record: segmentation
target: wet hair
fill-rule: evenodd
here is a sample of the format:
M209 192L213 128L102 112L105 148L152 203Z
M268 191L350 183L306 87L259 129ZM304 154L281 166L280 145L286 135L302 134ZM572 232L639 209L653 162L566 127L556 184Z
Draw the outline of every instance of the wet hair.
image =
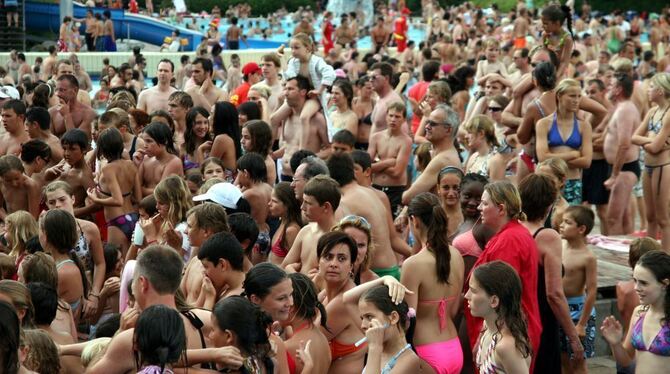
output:
M252 101L246 101L238 106L237 109L238 113L241 114L246 115L248 121L253 120L260 120L262 117L261 110L257 103Z
M174 121L168 112L164 110L156 110L149 115L150 117L149 123L147 125L153 122L159 122L164 124L168 126L172 134L174 131L175 126ZM155 121L153 117L158 117L164 119L165 119L166 122L159 121Z
M399 320L398 325L402 332L404 330L407 342L413 345L413 337L416 324L416 316L409 317L409 307L406 301L404 300L397 304L393 301L389 295L389 290L388 286L382 284L371 288L362 295L361 300L374 305L379 310L386 315L389 316L395 311L398 315Z
M332 143L339 143L347 145L351 147L352 148L354 148L356 142L356 138L355 135L348 130L344 129L342 129L334 134L332 139Z
M26 345L30 347L24 362L24 366L41 374L58 374L61 369L61 365L59 357L58 349L50 336L44 331L40 329L25 329L23 333Z
M427 232L427 249L434 254L436 262L436 272L439 283L449 284L450 266L451 257L447 233L448 223L448 219L445 212L440 204L439 198L435 195L427 191L416 196L410 201L408 212L409 216L413 216L421 222Z
M549 62L541 62L534 67L532 74L533 78L536 80L538 85L545 90L551 90L556 86L557 80L556 74L556 70L553 64Z
M463 171L458 167L454 166L447 166L443 168L438 172L437 180L437 184L439 184L444 176L448 174L454 174L458 176L461 181L461 183L464 176L464 175Z
M49 111L45 108L38 106L32 106L26 113L26 121L29 123L37 122L40 127L40 129L44 130L48 130L51 125L51 116L49 115Z
M532 352L530 341L527 330L527 324L523 314L521 303L522 291L522 284L518 274L511 266L502 261L497 260L475 267L472 274L474 278L487 295L492 296L497 296L499 300L498 306L496 308L497 318L495 323L499 331L505 325L509 330L515 340L515 347L524 357L528 357Z
M247 240L250 242L244 250L245 253L249 253L253 248L258 237L259 231L258 226L249 213L245 212L239 212L228 215L228 223L230 227L230 231L233 233L240 243L242 243Z
M343 244L348 247L350 255L350 261L352 265L356 262L358 250L357 249L357 245L351 237L345 233L340 231L332 231L322 235L318 240L316 249L318 259L322 258L328 255L329 253L336 245Z
M650 251L655 250L662 250L660 243L656 240L650 237L635 238L630 244L629 249L629 257L628 262L631 268L635 267L641 256Z
M58 82L63 81L67 81L71 87L79 89L79 83L77 79L74 75L68 74L64 74L57 79ZM61 60L60 62L59 60L58 66L62 65L63 64L71 64L66 59L67 63L65 61Z
M565 5L552 4L544 8L541 13L541 16L546 18L554 22L559 22L561 25L565 22L570 35L574 38L572 27L572 17L571 10L569 6Z
M246 356L253 357L257 362L251 364L252 367L256 365L258 361L262 362L266 370L270 373L274 371L274 364L271 358L273 354L272 348L267 331L268 331L272 323L272 318L259 307L244 297L238 296L231 296L220 301L216 304L212 312L219 329L223 331L227 330L232 331L235 335L236 347ZM251 372L243 365L242 373L246 373Z
M558 192L556 185L550 176L532 173L522 179L518 186L520 197L523 202L522 209L526 216L528 221L534 222L545 218L551 206L555 203Z
M228 219L225 208L217 203L205 203L194 206L186 214L187 217L193 215L195 220L195 226L200 229L213 231L213 233L226 232L230 232L230 228L228 223Z
M186 335L183 320L179 312L167 306L158 304L149 307L142 311L135 327L134 332L135 349L137 350L136 361L138 369L144 364L161 366L160 367L162 373L166 365L176 363L182 355L186 357Z
M490 116L480 114L472 117L464 126L465 130L470 133L475 133L482 132L488 145L496 147L499 145L496 135L495 130L495 124Z
M194 104L193 105L193 100L191 96L187 92L181 91L176 91L171 94L170 95L168 101L174 101L180 106L188 110L192 108Z
M228 262L234 271L243 271L243 264L244 254L243 249L239 242L233 234L229 232L219 232L209 237L201 246L197 255L199 260L206 260L215 265L216 266L222 258Z
M22 161L28 164L32 163L39 157L43 159L47 164L51 159L51 149L48 144L41 140L37 139L32 139L25 143L21 145L21 152L20 156Z
M243 127L248 131L252 141L251 149L247 150L249 152L254 152L260 155L265 159L268 155L271 149L273 140L272 137L272 128L265 121L259 120L249 120Z
M670 279L670 255L662 251L653 250L648 252L641 256L636 265L643 267L651 272L659 283ZM668 292L668 286L665 284L664 311L664 316L661 320L666 326L670 326L670 292Z
M0 334L3 338L0 341L0 371L6 374L14 374L18 373L20 366L18 353L20 345L20 326L18 316L12 305L4 301L0 301Z
M179 154L174 145L173 134L169 127L163 123L155 121L145 127L143 131L148 135L159 145L165 146L167 152L175 155Z
M135 274L144 277L149 281L156 292L160 295L174 295L179 287L182 276L183 265L183 260L177 251L169 246L159 245L152 245L142 251L138 255L135 267Z
M32 303L34 307L34 322L37 326L44 325L50 325L56 317L58 308L58 294L56 289L52 286L46 283L40 282L27 283L27 287L30 292Z
M211 124L214 137L222 134L226 134L232 139L235 149L235 157L238 158L242 155L242 151L240 141L241 137L241 133L239 124L238 113L234 105L229 102L226 101L222 102L217 102L214 106L214 116L213 123Z
M354 95L354 93L353 88L350 82L346 79L336 79L333 83L332 87L338 87L342 92L342 93L345 97L349 108L351 108Z
M192 196L184 179L176 175L172 175L158 183L153 192L157 202L169 205L167 215L167 217L163 217L163 225L166 229L168 224L177 225L186 219L188 210L193 206Z
M255 182L263 182L267 180L267 169L264 158L260 154L253 152L249 152L240 157L237 161L237 170L244 171L248 172L250 179Z
M289 274L289 278L291 279L293 288L293 309L296 316L311 322L315 320L318 313L320 316L320 323L327 331L327 314L324 305L319 301L317 289L312 280L307 276L301 273L297 272Z
M22 173L25 171L23 165L21 161L17 156L11 155L5 155L0 157L0 176L4 176L7 173L13 170L16 170Z
M330 172L330 177L337 181L340 187L344 186L350 183L355 180L354 168L354 164L353 160L351 156L347 154L332 154L328 159L326 163L327 167Z
M243 285L244 293L243 295L249 298L254 295L260 299L264 298L270 294L272 288L286 279L288 279L287 273L282 269L276 265L267 262L263 263L260 263L252 267L247 273Z
M584 226L586 229L583 235L585 237L590 233L593 228L595 219L595 215L591 209L584 206L578 205L576 206L570 206L566 208L563 214L564 218L567 213L571 216L576 223L578 227Z
M206 119L209 117L209 112L204 108L200 106L196 106L189 110L186 116L186 129L184 135L184 148L187 154L193 154L197 147L197 141L196 136L194 130L195 125L197 116L200 115ZM203 138L203 142L211 140L209 133L209 123L208 126L208 130Z
M123 158L124 146L123 138L119 130L115 127L109 127L101 132L98 137L97 144L97 155L98 159L104 157L109 163Z
M504 204L508 219L526 220L526 216L521 209L521 199L517 188L509 181L504 180L502 181L498 181L492 182L485 186L485 192L487 192L493 204L497 205Z
M295 223L302 227L303 225L300 203L296 198L293 190L291 187L289 182L280 182L274 186L273 191L276 198L286 207L286 218L282 220L284 224L284 228L281 237L280 245L284 248L287 248L286 231L290 224Z
M80 146L81 151L85 152L89 147L89 139L87 134L83 130L76 128L65 131L61 138L61 144L63 147L68 146Z
M354 162L354 164L359 165L363 170L364 171L370 168L372 163L372 161L370 155L365 151L356 149L352 151L351 156Z
M330 204L333 212L335 212L339 206L341 198L341 194L338 183L330 177L325 175L317 175L310 179L306 184L304 188L303 194L314 197L320 206L324 206L327 202Z

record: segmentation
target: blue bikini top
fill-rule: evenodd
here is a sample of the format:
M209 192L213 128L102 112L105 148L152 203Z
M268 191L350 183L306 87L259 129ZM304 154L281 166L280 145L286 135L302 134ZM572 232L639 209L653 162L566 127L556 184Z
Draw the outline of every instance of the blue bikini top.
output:
M556 112L553 117L551 128L548 134L548 147L566 146L570 147L576 150L580 150L582 143L582 137L579 131L579 124L575 114L574 121L573 130L571 134L568 139L564 141L562 137L558 128Z

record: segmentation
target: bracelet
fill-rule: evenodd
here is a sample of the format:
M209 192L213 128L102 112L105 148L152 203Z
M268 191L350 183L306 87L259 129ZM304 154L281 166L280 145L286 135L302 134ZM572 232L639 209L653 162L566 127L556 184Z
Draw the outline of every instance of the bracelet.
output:
M91 296L96 298L98 299L100 298L99 295L98 295L91 293L89 295L90 298Z
M151 244L159 242L157 241L159 240L155 239L154 240L146 242L145 246L151 245Z

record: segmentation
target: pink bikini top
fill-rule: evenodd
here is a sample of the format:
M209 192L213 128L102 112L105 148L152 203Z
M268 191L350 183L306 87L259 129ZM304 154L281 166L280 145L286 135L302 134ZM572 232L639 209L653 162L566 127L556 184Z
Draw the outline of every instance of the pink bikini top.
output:
M453 239L452 244L461 254L463 256L470 256L479 257L483 251L482 250L477 242L471 229L461 234L460 234Z

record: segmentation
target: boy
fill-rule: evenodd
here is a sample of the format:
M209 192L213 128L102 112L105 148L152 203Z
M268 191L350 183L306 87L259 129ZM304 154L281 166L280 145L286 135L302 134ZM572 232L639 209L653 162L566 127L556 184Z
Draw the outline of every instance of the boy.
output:
M388 106L386 118L387 130L375 133L371 136L368 152L374 161L372 165L373 181L373 187L386 193L391 203L391 210L395 218L407 184L407 169L412 148L412 139L401 130L405 120L406 106L398 102L393 102Z
M60 162L63 158L63 150L60 141L61 140L50 132L50 116L46 108L38 107L32 107L26 112L24 124L30 139L36 139L44 141L50 148L51 152L51 160L56 163Z
M85 201L88 189L96 186L93 178L93 174L90 167L86 161L84 156L89 148L89 142L86 133L82 130L76 128L66 131L61 138L61 143L63 150L63 160L56 165L48 169L46 173L46 178L48 181L58 179L67 182L71 187L74 193L75 198L74 207L75 217L81 217L99 209L95 204L85 205Z
M9 214L19 210L23 210L28 211L36 220L39 216L39 206L41 194L40 184L24 174L24 168L20 159L13 155L0 156L0 190L2 194L0 197L0 220L4 221L5 217ZM6 206L6 210L3 206Z
M228 223L230 227L230 230L235 236L242 246L245 254L244 263L244 268L245 274L254 265L251 260L258 236L259 232L258 227L250 214L241 212L231 214L228 218Z
M317 242L324 233L329 232L336 222L334 214L339 206L341 197L338 183L330 177L323 175L318 175L309 180L305 186L303 194L303 202L301 208L304 217L310 222L300 230L291 248L283 261L281 266L290 272L300 272L306 275L318 267L318 261L316 251Z
M595 215L589 208L582 206L570 206L565 210L560 227L560 235L568 242L562 252L563 263L565 274L563 278L563 285L572 318L583 345L585 358L592 358L595 353L595 304L597 289L597 257L587 248L586 237L593 228ZM574 361L569 359L569 343L563 331L560 329L563 373L587 373L585 360Z
M168 111L174 122L174 142L175 148L179 150L184 141L184 137L186 129L186 115L194 105L193 99L188 93L181 91L176 91L169 96L168 103Z
M228 232L220 232L212 236L203 243L198 254L198 258L203 265L205 277L203 280L203 289L196 304L201 305L206 309L211 310L218 301L230 296L239 295L244 291L243 287L243 283L245 279L245 272L243 271L244 253L241 245L232 233Z
M26 113L26 106L21 100L11 100L5 101L2 107L1 115L2 121L2 125L6 131L0 138L0 155L19 155L21 151L21 144L26 143L30 138L24 126L24 121Z
M356 139L354 134L352 134L349 130L343 129L334 134L331 145L331 150L332 154L351 153L354 148L355 143Z
M270 250L270 229L267 223L268 214L269 210L268 205L271 199L272 191L272 187L265 182L267 179L267 171L263 157L254 152L248 152L237 160L237 177L236 182L240 187L244 198L249 204L251 208L251 214L258 226L259 232L257 243L257 247L258 251L254 251L254 255L260 255L259 261L265 261Z

